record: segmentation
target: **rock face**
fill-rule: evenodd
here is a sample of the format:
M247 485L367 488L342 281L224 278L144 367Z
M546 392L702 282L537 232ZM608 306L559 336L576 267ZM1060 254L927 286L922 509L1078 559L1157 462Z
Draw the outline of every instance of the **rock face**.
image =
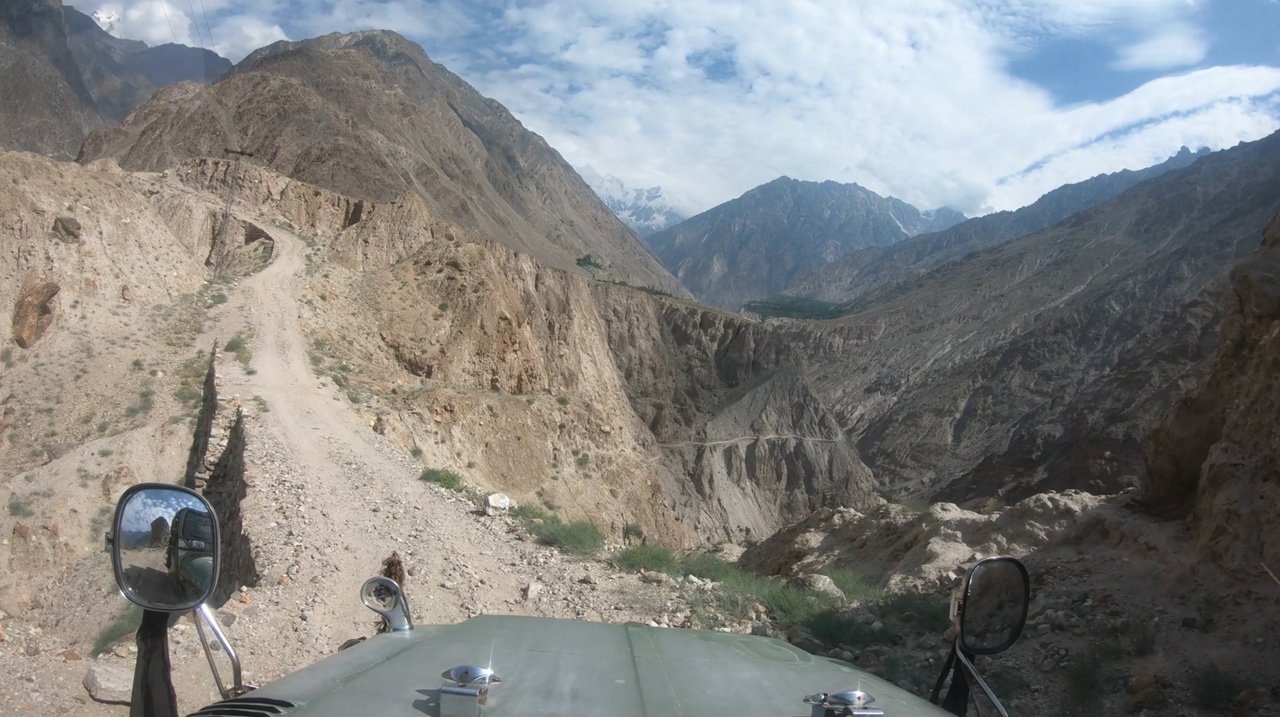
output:
M230 67L230 62L206 50L171 44L152 49L139 42L116 39L99 28L91 18L55 0L19 0L0 7L0 96L19 99L0 106L0 145L67 158L75 157L86 133L124 119L132 109L148 99L158 87L183 80L209 82Z
M915 280L886 288L860 300L862 311L834 322L793 324L795 340L808 348L815 386L829 401L885 491L963 503L994 497L1008 504L1042 491L1074 488L1106 493L1136 484L1142 463L1142 440L1172 402L1207 372L1224 299L1222 276L1255 247L1256 237L1280 204L1280 134L1203 158L1190 167L1164 174L1050 229L956 260Z
M662 300L639 302L633 296L600 296L614 359L621 373L632 409L649 430L666 458L664 465L674 478L669 494L676 497L677 512L695 525L699 535L739 540L762 537L824 505L868 506L877 502L870 473L843 434L824 403L805 378L800 358L775 333L739 317Z
M335 332L357 350L350 361L362 370L391 362L420 385L417 391L399 391L398 422L387 434L408 436L431 455L475 457L476 470L522 503L544 502L568 517L600 519L599 507L609 505L605 526L619 535L626 523L638 523L650 537L673 544L693 544L703 539L766 535L820 506L875 503L870 476L826 408L804 379L796 356L770 332L744 319L545 267L497 245L442 239L424 241L415 253L374 274L363 292L376 297Z
M284 175L340 192L357 201L387 202L415 194L433 215L475 234L532 255L548 265L575 271L588 264L604 278L681 295L686 293L553 149L495 102L485 98L445 68L431 61L420 47L391 32L375 31L272 44L250 55L225 79L207 88L181 84L159 93L122 126L93 135L84 145L82 161L115 156L125 169L163 170L191 157L221 157L227 147L253 152L254 160Z
M867 247L833 262L786 288L782 294L837 304L840 310L848 310L843 305L873 293L878 289L912 279L967 254L1045 229L1073 215L1109 200L1141 182L1189 165L1207 153L1205 149L1194 153L1185 148L1162 164L1136 171L1126 170L1063 186L1048 193L1032 204L1015 211L999 212L961 222L949 228L929 228L925 233L886 247Z
M947 503L935 503L919 514L894 504L882 504L867 510L841 508L821 510L746 550L739 563L763 573L797 578L838 566L852 569L868 583L894 590L906 588L930 590L952 586L954 579L979 558L994 555L1024 555L1045 545L1073 526L1081 513L1101 503L1101 498L1075 491L1061 494L1038 494L1003 510L984 515Z
M1269 225L1259 250L1232 270L1230 277L1233 299L1223 325L1221 344L1206 382L1171 409L1153 433L1146 447L1146 470L1142 483L1144 502L1163 513L1189 517L1199 553L1233 573L1260 576L1264 565L1275 571L1280 563L1280 520L1274 516L1274 506L1280 504L1280 376L1280 221L1279 217Z
M754 189L740 197L648 237L647 241L664 265L702 302L731 310L738 310L745 302L770 296L824 265L865 247L887 246L924 231L940 229L964 217L954 212L923 213L898 199L885 198L855 184L805 182L783 177Z

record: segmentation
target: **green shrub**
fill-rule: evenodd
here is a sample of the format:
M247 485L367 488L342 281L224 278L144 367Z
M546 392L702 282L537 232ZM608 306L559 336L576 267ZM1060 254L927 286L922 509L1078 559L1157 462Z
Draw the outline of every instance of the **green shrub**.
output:
M463 479L457 474L451 471L431 468L424 468L419 476L421 480L434 483L446 488L460 493L464 488Z
M804 620L804 625L818 640L831 645L863 646L897 644L902 640L902 634L897 630L883 624L880 629L874 629L870 623L857 620L850 614L834 608L826 608L813 613Z
M510 515L524 522L530 522L534 521L545 520L552 517L550 513L539 505L533 504L522 505L517 506L510 511Z
M529 524L528 529L540 543L556 548L563 552L574 555L587 556L595 554L603 547L604 539L600 532L590 523L583 521L564 522L556 516L551 516L540 521Z
M923 631L939 634L947 630L951 625L948 601L936 595L904 592L885 597L878 603L878 612L886 618L901 622Z
M610 558L611 562L620 569L633 572L640 571L657 571L674 575L680 565L671 549L656 546L640 545L623 549L616 552Z
M866 584L860 575L849 569L839 568L824 572L844 594L849 601L862 603L876 601L880 596L879 591Z
M744 574L741 569L720 557L700 551L683 554L680 559L680 574L685 575L693 575L700 578L720 582Z

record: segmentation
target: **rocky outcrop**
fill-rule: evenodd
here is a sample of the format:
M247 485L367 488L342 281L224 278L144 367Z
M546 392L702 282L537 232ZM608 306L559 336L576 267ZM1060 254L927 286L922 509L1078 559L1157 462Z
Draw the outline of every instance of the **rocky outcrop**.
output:
M14 308L12 319L14 341L21 348L30 348L43 336L53 321L55 314L53 301L61 289L56 282L42 282L23 292Z
M849 509L824 509L782 530L744 553L739 564L767 574L795 577L836 568L851 569L869 584L895 591L907 588L928 591L948 587L979 558L997 555L1024 556L1052 542L1070 536L1081 513L1102 503L1100 498L1076 491L1065 493L1036 495L1002 510L986 514L969 511L948 503L936 503L919 513L895 504L882 504L864 511Z
M360 310L323 342L344 362L382 377L377 389L391 404L394 418L383 417L381 429L417 447L429 464L467 465L521 502L544 501L566 516L600 519L602 508L615 535L634 522L652 539L691 545L703 539L766 535L820 505L863 504L872 499L869 474L805 378L791 349L759 324L671 299L549 268L529 257L486 242L452 240L424 235L415 254L360 281ZM389 361L403 373L374 368ZM326 283L325 294L342 291Z
M1146 445L1146 469L1142 483L1144 501L1151 509L1177 516L1189 516L1199 555L1234 573L1260 576L1265 565L1274 571L1280 563L1280 522L1273 509L1280 504L1280 377L1280 220L1279 216L1268 226L1260 250L1233 269L1230 278L1234 301L1224 321L1221 344L1206 382L1169 411Z
M622 374L631 407L648 428L666 458L665 465L677 478L672 485L680 514L693 518L700 534L723 539L758 539L824 505L866 506L875 502L870 473L842 434L826 406L805 379L800 360L786 343L761 325L732 315L665 300L640 301L603 287L598 290L615 362Z
M253 159L277 172L364 201L390 204L414 194L434 217L565 270L581 271L576 262L589 254L608 278L677 294L686 293L554 150L497 104L427 57L420 47L392 32L373 31L273 44L250 55L228 77L205 89L189 83L160 92L119 127L92 135L84 144L81 161L114 156L125 169L165 170L194 157L221 157L226 147L254 153Z

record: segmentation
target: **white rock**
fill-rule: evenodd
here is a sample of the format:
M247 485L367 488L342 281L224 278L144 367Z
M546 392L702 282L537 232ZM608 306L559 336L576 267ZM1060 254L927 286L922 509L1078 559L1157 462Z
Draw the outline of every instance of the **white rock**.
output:
M82 683L93 699L104 703L129 705L131 700L133 677L132 671L119 667L108 665L92 665L87 671Z
M486 514L491 515L497 515L504 514L511 510L515 505L514 501L507 495L501 492L490 494L486 500Z

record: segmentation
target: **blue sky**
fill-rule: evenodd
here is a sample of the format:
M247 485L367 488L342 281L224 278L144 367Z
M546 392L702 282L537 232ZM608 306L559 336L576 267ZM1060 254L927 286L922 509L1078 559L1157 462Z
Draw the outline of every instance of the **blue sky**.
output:
M153 43L175 40L211 47L234 60L272 40L372 28L393 29L423 45L428 54L504 105L575 165L614 175L630 186L662 185L671 201L688 213L706 209L781 175L804 179L854 182L925 208L948 205L972 214L1021 206L1063 183L1159 162L1183 146L1225 148L1280 129L1280 4L1271 0L912 0L740 0L520 1L500 3L477 0L263 0L84 0L77 8L113 15L115 33Z

